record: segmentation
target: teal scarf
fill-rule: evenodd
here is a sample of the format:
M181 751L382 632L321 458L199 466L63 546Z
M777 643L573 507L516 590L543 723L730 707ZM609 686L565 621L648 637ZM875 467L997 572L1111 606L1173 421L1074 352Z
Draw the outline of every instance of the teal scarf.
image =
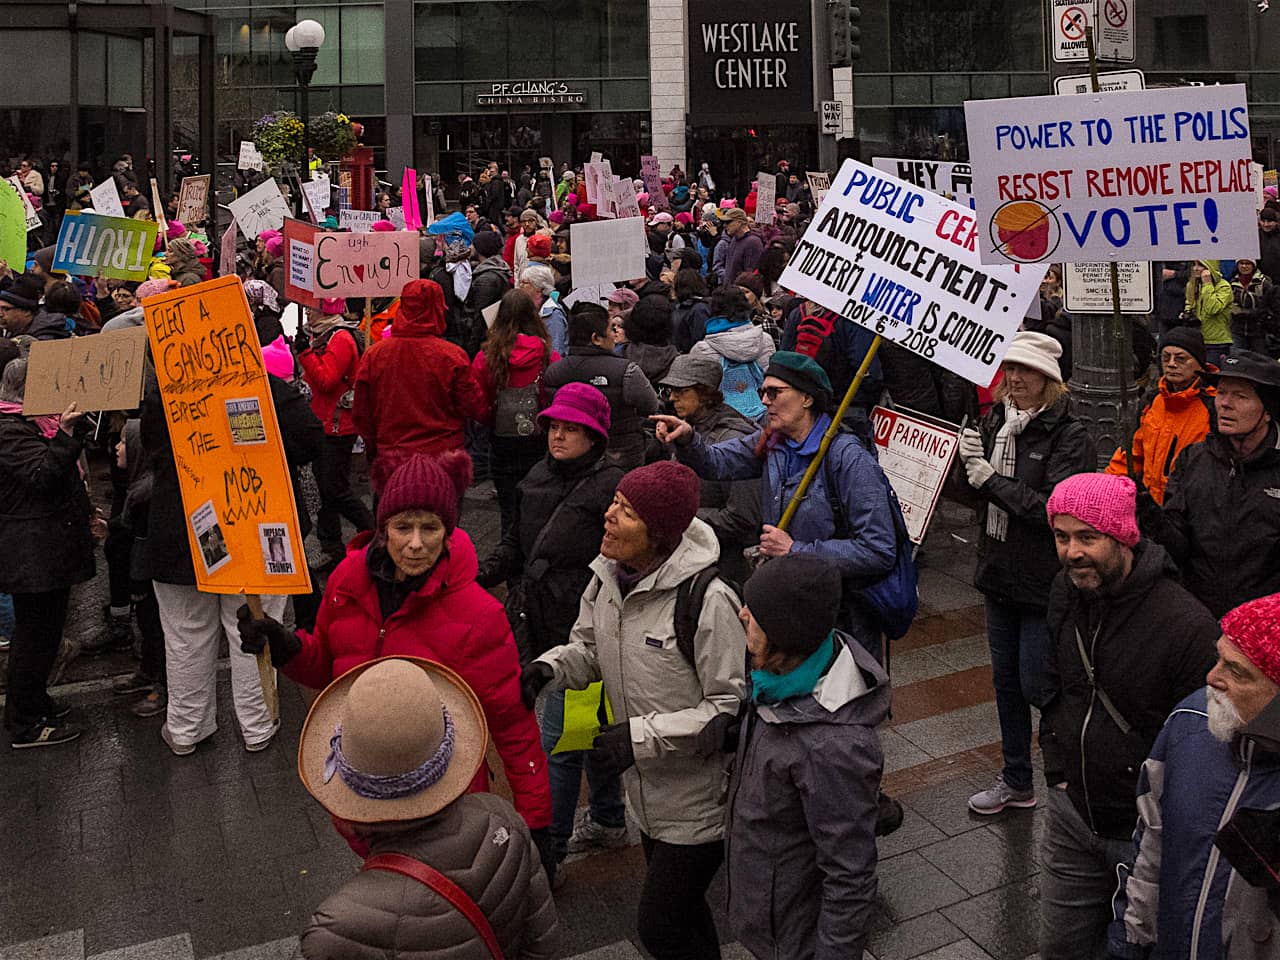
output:
M786 674L777 674L763 670L751 670L751 676L753 688L752 697L756 703L777 703L812 693L817 683L830 665L835 655L834 631L832 632L806 660Z

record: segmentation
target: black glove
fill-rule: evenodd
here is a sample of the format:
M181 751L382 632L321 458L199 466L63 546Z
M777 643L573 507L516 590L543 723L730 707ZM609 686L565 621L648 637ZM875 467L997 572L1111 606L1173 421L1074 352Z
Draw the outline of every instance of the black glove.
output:
M593 740L593 749L590 755L596 766L597 772L605 776L617 776L634 764L635 758L631 737L629 720L619 723L603 726L600 733Z
M711 719L698 734L695 741L696 752L703 758L708 758L721 753L736 753L741 726L741 721L736 713L725 713L721 712Z
M237 624L241 642L242 651L256 656L269 646L272 666L278 669L282 668L301 651L302 644L296 634L277 621L268 617L263 619L253 619L247 604L242 604L237 611Z
M551 834L550 827L531 829L530 833L538 852L540 860L547 875L549 886L553 886L558 862L555 852L555 842Z
M538 694L554 677L554 672L549 665L535 661L524 667L522 671L520 680L522 701L528 709L533 710Z

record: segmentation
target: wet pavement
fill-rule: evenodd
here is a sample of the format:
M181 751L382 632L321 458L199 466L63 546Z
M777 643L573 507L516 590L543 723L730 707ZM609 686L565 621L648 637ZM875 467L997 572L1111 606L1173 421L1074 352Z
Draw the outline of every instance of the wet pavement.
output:
M306 704L303 690L281 679L282 730L273 746L258 755L244 752L231 714L227 673L220 673L219 732L188 758L173 757L158 737L162 718L136 720L109 691L109 677L133 667L127 653L74 663L59 694L77 705L89 732L77 743L45 750L0 752L0 960L143 960L147 958L283 960L297 955L297 935L318 903L352 875L358 862L297 781L294 751ZM926 542L921 577L922 610L910 634L893 646L894 717L881 732L886 761L885 790L903 801L907 816L901 829L880 842L880 903L871 952L879 960L1023 960L1036 952L1036 847L1043 813L1023 810L985 819L967 811L966 797L991 783L999 767L998 737L980 597L969 585L975 560L972 512L944 501ZM643 957L635 943L634 917L643 867L638 845L571 861L557 901L561 916L563 956L595 959ZM462 524L475 539L481 556L497 541L496 507L488 484L469 491ZM68 632L97 630L106 591L100 579L76 591L77 619ZM730 944L725 957L747 957L745 950ZM713 904L724 899L720 880L712 889Z

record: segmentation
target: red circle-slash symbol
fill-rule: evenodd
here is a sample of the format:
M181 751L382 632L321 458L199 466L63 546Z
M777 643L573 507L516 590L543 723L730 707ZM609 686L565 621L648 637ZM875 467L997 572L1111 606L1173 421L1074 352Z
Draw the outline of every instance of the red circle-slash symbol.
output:
M1063 36L1068 40L1074 41L1084 39L1087 25L1087 17L1085 12L1081 7L1073 6L1066 9L1061 16L1060 27Z
M1105 16L1108 24L1114 28L1119 28L1125 25L1127 18L1128 12L1124 4L1115 0L1106 0L1104 7Z

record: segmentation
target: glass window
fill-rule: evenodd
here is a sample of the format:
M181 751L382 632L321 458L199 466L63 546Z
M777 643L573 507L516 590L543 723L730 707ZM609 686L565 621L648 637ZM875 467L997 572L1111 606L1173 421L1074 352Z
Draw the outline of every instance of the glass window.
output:
M888 26L891 63L890 69L895 72L975 72L1044 70L1043 14L1039 0L891 0ZM868 49L867 37L862 44L864 50Z
M22 64L21 70L9 69L0 71L0 102L17 106L64 105L71 103L70 71L66 68L70 61L70 34L64 31L2 30L0 34L0 62L9 65Z
M1205 16L1167 16L1153 18L1154 40L1153 66L1179 69L1209 67L1208 21Z
M382 8L357 6L342 8L341 25L341 80L343 84L382 84L385 79L385 37L384 14Z
M78 83L79 99L82 106L103 106L106 102L106 35L81 32L78 39Z
M143 55L143 43L139 40L112 36L107 38L107 106L139 108L143 106L143 82L142 69L147 60Z

